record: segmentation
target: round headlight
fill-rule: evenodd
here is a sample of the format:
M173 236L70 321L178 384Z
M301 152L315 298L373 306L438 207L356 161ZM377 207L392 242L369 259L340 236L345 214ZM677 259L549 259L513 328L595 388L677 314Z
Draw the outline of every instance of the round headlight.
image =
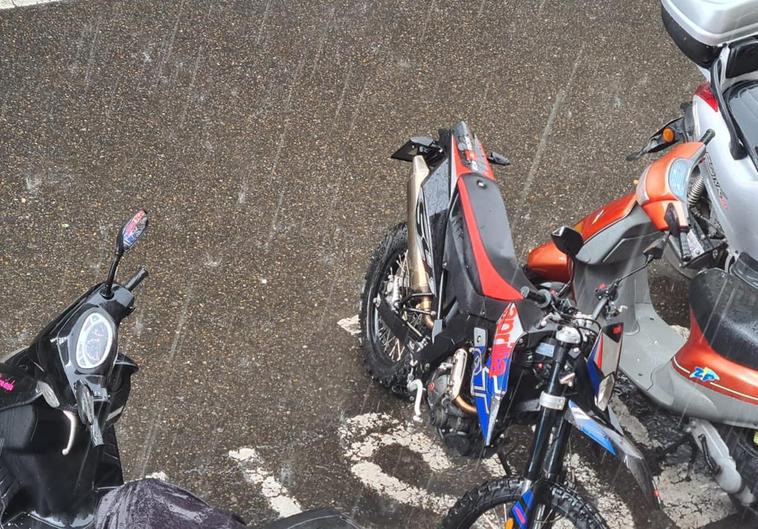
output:
M671 164L668 175L668 183L671 190L682 202L687 203L687 190L691 167L690 161L686 159L677 159Z
M103 364L107 357L113 343L114 335L113 325L109 318L100 312L93 312L85 318L76 341L76 363L80 368L87 369L93 369Z

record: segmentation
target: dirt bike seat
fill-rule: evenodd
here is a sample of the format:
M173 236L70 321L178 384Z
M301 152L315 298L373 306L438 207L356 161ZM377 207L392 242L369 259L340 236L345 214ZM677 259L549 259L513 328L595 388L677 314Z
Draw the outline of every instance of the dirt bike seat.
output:
M465 194L460 194L466 220L466 229L463 235L466 240L464 249L465 269L469 273L478 293L498 300L521 300L519 289L524 286L531 286L516 258L506 207L499 189L496 183L477 173L470 173L460 177Z
M699 274L692 280L689 291L689 301L693 316L704 337L713 350L722 356L736 363L752 369L758 369L758 290L740 279L717 269L711 269Z

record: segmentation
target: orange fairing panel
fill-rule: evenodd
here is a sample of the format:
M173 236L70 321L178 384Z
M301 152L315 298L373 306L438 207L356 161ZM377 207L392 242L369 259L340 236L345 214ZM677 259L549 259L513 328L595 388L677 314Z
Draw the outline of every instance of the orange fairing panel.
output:
M603 230L628 216L636 204L635 193L630 193L611 202L595 210L578 223L575 227L586 241ZM531 251L528 257L528 267L547 280L566 282L571 279L571 263L567 256L558 250L552 241L549 241Z
M566 255L559 251L553 242L549 241L534 249L530 253L527 261L529 269L537 273L542 277L546 278L553 281L568 282L571 277L570 261Z
M679 144L670 149L668 153L653 162L645 171L640 179L636 192L637 200L658 230L668 230L668 225L665 219L665 213L671 203L679 217L681 228L687 228L687 217L682 202L673 192L669 185L668 176L672 163L679 159L693 159L703 147L703 142L689 142Z
M602 230L628 216L635 204L635 193L630 193L611 202L597 209L588 215L576 225L576 229L580 232L585 242Z
M724 395L752 404L758 404L758 371L743 366L725 358L712 349L703 335L693 315L691 313L691 331L688 340L672 359L672 364L676 371L692 382L699 384Z

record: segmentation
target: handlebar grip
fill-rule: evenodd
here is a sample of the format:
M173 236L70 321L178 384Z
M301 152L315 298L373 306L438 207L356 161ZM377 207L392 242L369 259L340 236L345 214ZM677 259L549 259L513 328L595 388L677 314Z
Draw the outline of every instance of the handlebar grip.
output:
M715 136L715 131L714 133L713 129L708 129L703 135L699 141L707 145Z
M545 290L541 290L535 291L531 289L527 286L525 286L520 289L520 293L524 298L534 302L541 308L547 307L552 302L552 296L549 292Z
M150 275L145 267L140 267L140 269L122 286L131 292L145 279Z

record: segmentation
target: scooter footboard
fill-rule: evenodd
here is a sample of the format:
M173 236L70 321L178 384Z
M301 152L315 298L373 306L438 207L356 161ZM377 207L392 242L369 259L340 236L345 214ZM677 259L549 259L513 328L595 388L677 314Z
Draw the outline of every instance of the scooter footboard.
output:
M572 423L575 427L610 453L622 461L630 471L642 490L644 497L650 502L650 506L657 509L661 507L659 492L656 486L651 472L642 453L632 441L625 436L622 432L611 425L602 424L603 419L593 414L592 416L573 401L570 401L565 414L565 419Z

